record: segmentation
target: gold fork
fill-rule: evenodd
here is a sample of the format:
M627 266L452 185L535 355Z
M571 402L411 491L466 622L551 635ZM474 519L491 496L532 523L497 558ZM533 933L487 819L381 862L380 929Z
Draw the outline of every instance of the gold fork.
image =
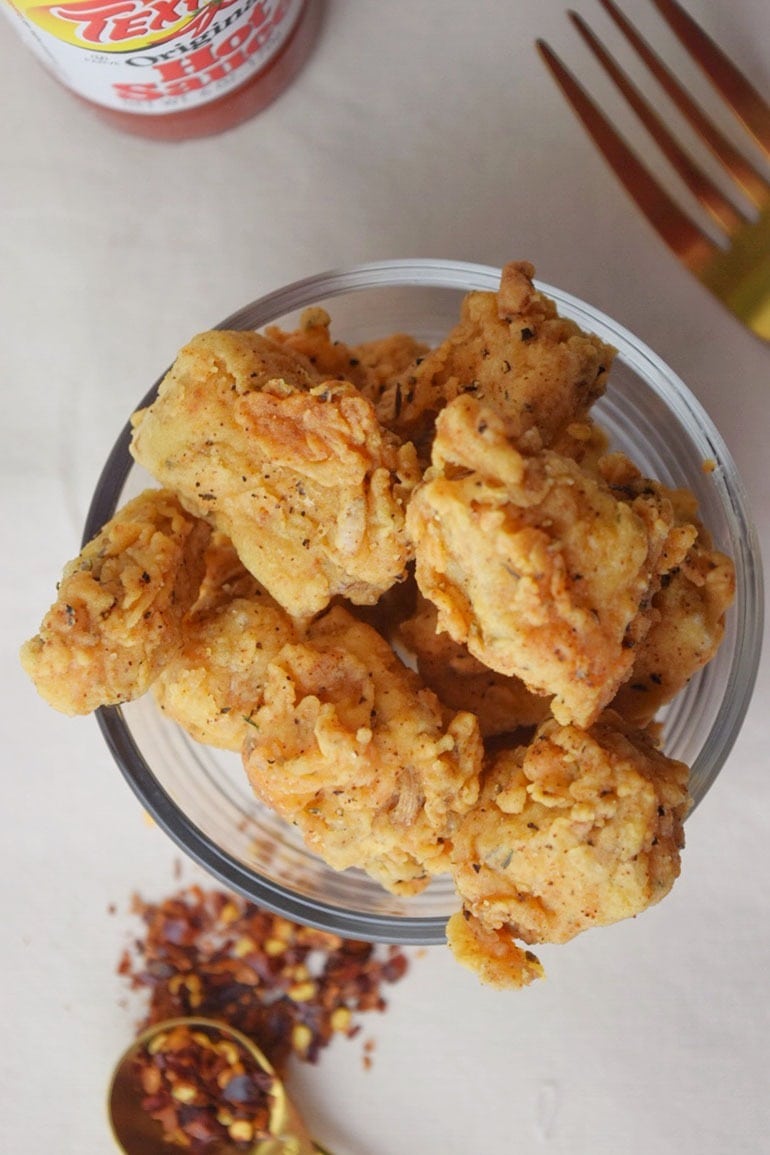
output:
M770 342L770 181L722 134L612 0L599 1L677 108L728 173L738 195L727 197L680 145L661 118L577 12L568 14L589 47L691 192L717 224L719 239L714 241L665 191L549 46L538 39L537 48L576 114L621 182L665 242L687 268L755 334ZM770 159L770 107L717 45L675 0L651 0L691 56L696 60L758 148Z

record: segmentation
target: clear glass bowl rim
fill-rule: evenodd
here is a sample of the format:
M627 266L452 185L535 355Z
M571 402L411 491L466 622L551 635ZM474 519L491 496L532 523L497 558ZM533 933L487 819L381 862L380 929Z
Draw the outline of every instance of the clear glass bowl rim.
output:
M707 741L692 768L702 762L708 770L700 801L718 774L735 741L746 714L757 677L763 634L763 581L760 546L743 485L729 449L704 408L680 378L646 344L612 318L573 295L539 280L535 284L559 305L565 304L581 326L600 333L666 402L702 449L703 460L711 456L723 466L730 485L722 484L722 497L738 527L736 566L740 581L735 604L737 643L729 683ZM445 917L400 917L346 910L300 895L248 870L198 828L164 790L134 741L119 706L98 709L96 718L111 753L127 782L144 807L175 844L217 880L255 902L302 923L365 940L433 945L444 941ZM412 258L368 262L323 272L293 282L250 302L213 327L220 329L258 329L319 300L361 290L394 287L496 290L500 277L500 267L464 261ZM83 544L92 538L113 513L133 464L129 451L131 424L126 422L100 474L84 526ZM143 407L152 401L167 368L137 405Z

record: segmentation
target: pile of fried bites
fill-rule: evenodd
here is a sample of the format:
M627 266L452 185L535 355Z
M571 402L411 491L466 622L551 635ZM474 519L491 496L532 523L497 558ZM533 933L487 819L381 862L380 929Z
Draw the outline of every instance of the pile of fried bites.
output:
M440 346L428 349L403 333L353 347L332 339L327 312L309 308L295 332L206 331L181 350L152 404L134 415L131 454L160 483L128 503L65 569L56 602L22 652L23 664L47 701L73 715L153 692L161 709L200 742L239 752L255 795L300 831L308 847L336 869L359 867L392 893L413 896L437 874L450 872L459 898L446 935L456 957L493 985L520 986L543 974L531 944L566 941L582 930L633 916L666 895L679 873L689 769L660 750L655 715L715 653L734 591L734 569L698 522L693 495L646 478L626 456L611 450L590 409L603 392L615 351L568 319L534 286L532 265L517 261L504 268L498 292L468 293L458 323Z

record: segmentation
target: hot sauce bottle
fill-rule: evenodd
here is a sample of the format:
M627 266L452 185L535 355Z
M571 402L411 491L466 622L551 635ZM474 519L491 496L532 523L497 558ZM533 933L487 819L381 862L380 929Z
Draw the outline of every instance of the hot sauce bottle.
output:
M102 119L125 131L158 140L178 140L217 133L248 119L272 102L292 81L308 56L321 23L321 0L60 0L0 0L25 42L44 65L70 91L93 107Z

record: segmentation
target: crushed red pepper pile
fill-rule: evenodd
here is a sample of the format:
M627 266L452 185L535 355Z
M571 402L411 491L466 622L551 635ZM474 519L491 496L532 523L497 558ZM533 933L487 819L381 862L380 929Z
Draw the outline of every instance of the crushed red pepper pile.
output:
M280 1075L292 1055L313 1064L336 1033L351 1037L360 1031L359 1013L386 1009L383 986L397 982L407 971L409 961L398 946L378 946L299 925L232 894L190 886L155 904L136 897L132 908L144 923L144 932L122 956L117 969L135 989L149 993L149 1008L140 1030L170 1018L194 1015L221 1021L243 1032L257 1044Z

